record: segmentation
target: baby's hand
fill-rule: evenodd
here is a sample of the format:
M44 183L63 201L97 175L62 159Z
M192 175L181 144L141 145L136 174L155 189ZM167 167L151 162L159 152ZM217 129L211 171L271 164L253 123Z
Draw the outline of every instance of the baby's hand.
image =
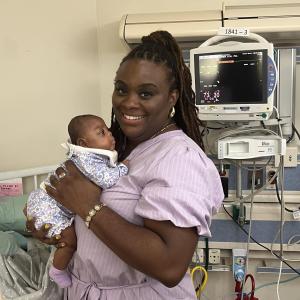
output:
M129 160L126 160L122 161L122 163L128 167L129 165Z

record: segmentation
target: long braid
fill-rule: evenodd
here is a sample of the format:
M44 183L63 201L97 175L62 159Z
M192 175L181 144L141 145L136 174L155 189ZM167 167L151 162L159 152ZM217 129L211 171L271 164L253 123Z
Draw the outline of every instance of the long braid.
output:
M184 62L181 51L177 43L171 34L166 31L156 31L142 38L142 43L132 50L128 55L123 58L122 63L130 59L142 59L165 65L170 71L169 79L171 84L170 91L177 89L179 92L179 97L175 106L175 110L176 112L174 118L176 125L180 128L203 149L204 148L200 130L202 123L198 117L198 110L195 104L195 94L192 88L191 74ZM114 114L112 111L111 128L112 132L116 139L116 150L118 151L121 159L123 151L122 146L126 140L124 135L122 132L118 123L114 118Z

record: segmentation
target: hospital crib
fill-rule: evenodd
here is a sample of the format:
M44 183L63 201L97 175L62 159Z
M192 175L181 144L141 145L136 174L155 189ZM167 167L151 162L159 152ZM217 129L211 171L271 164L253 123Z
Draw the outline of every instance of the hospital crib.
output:
M0 300L6 300L10 299L21 300L32 300L45 299L54 300L62 298L62 291L54 283L50 281L48 274L48 270L51 263L54 250L32 238L27 237L27 250L19 248L14 255L0 255ZM25 216L23 215L22 208L30 192L39 187L40 182L51 172L55 170L57 166L50 165L34 168L24 169L12 171L0 172L0 181L9 181L20 177L23 188L23 195L17 196L8 196L0 197L0 223L3 222L6 227L5 230L19 231L20 234L20 227L25 227ZM7 221L6 215L7 207L13 207L14 211L12 215L19 220ZM45 259L45 252L49 257ZM18 229L14 228L19 223Z

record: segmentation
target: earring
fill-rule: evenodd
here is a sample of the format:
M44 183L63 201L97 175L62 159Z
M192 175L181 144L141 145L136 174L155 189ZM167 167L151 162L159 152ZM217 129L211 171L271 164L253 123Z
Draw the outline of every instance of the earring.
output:
M171 118L174 117L175 113L175 109L174 106L173 106L169 114L170 119Z

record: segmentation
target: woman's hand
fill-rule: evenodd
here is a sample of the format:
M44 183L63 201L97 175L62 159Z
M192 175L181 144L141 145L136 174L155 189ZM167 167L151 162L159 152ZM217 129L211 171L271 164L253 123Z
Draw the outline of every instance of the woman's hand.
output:
M30 217L27 217L26 226L27 231L31 233L32 236L40 241L49 245L54 245L58 248L68 247L74 249L76 249L77 245L77 240L75 230L74 223L70 226L65 229L59 234L50 238L47 237L48 230L51 228L51 224L45 224L38 230L34 227L35 219Z
M47 236L48 231L51 227L51 225L49 224L44 224L40 229L36 229L34 223L35 225L35 219L30 216L26 216L25 209L23 211L26 217L27 217L26 224L26 231L30 233L33 237L39 240L44 243L48 244L49 245L57 245L60 241L60 236L57 236L49 238Z
M62 204L64 207L84 218L87 214L90 209L94 207L94 205L99 203L99 199L101 194L101 189L96 185L86 178L77 168L72 161L67 161L65 164L65 168L59 167L56 171L56 176L52 175L50 178L50 182L52 186L46 185L46 190L48 194L58 202Z
M23 210L23 212L26 218L26 232L27 232L35 238L46 244L51 245L55 245L58 243L59 237L57 237L47 238L47 234L49 229L51 228L50 224L44 224L38 231L35 227L35 219L30 216L27 215L27 204L26 204Z
M129 160L127 159L125 160L123 160L122 163L128 167L129 165Z

